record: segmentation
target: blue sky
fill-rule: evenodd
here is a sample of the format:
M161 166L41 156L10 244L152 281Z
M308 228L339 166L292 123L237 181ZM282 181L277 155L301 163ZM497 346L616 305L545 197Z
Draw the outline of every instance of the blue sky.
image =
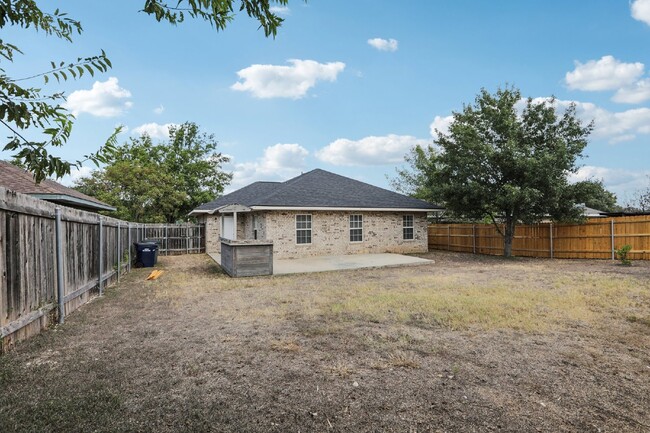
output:
M106 51L114 66L107 73L46 87L47 91L66 91L69 107L78 117L68 146L55 152L71 160L97 149L118 123L128 127L120 141L145 130L155 137L165 133L166 125L192 120L220 140L220 150L233 158L227 169L235 173L231 190L257 180L283 180L318 167L385 187L411 146L432 142L435 127L443 130L452 112L471 102L482 87L492 91L507 83L517 86L526 97L558 97L558 109L575 100L581 118L597 122L577 178L599 177L624 203L638 187L646 186L650 165L650 0L531 1L507 0L496 2L462 0L446 1L324 0L290 1L289 7L278 12L287 18L276 39L267 38L252 20L242 14L223 32L217 33L205 23L192 20L174 27L137 12L143 1L66 1L61 7L84 25L84 32L70 44L26 30L8 29L2 39L18 44L25 54L12 65L2 64L12 76L31 75L47 68L50 60L72 60Z

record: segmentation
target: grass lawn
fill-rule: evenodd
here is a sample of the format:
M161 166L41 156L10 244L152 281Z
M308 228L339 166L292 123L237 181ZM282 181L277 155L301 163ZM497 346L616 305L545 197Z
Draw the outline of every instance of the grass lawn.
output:
M144 281L148 270L134 270L115 288L67 318L66 322L20 345L0 359L0 432L87 431L351 432L355 431L436 432L508 431L513 432L650 432L650 263L638 262L628 268L609 261L514 259L434 252L425 255L436 263L422 266L234 279L227 277L206 255L159 258L164 274L156 281Z

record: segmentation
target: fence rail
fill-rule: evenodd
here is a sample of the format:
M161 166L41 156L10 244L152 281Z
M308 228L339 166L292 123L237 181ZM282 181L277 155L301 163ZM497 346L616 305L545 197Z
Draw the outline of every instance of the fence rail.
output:
M626 244L633 246L627 257L636 260L650 260L650 216L627 216L608 218L592 218L583 224L563 224L543 223L531 225L517 225L513 242L513 255L518 256L558 258L615 259L615 250ZM430 224L428 230L428 238L429 248L478 254L503 255L503 238L493 224Z
M96 294L101 294L106 286L118 281L123 273L130 270L135 258L133 243L146 239L156 239L160 246L159 254L184 254L205 252L205 231L203 225L190 224L172 225L133 223L56 205L0 187L0 354L18 342L38 333L53 321L63 322L66 315L72 313Z

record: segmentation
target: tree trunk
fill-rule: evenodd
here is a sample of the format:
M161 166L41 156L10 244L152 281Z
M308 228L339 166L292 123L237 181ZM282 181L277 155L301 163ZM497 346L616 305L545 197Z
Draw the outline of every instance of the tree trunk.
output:
M506 217L505 221L504 242L504 257L512 257L512 246L515 230L515 226L516 220L512 217Z

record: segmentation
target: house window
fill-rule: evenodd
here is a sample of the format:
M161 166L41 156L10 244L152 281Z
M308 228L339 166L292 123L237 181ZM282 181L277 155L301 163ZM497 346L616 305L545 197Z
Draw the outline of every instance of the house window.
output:
M296 215L296 244L311 244L312 226L312 215Z
M414 238L414 219L413 215L403 215L403 239L406 240L413 240Z
M363 242L363 215L350 215L349 218L350 238L350 242Z

